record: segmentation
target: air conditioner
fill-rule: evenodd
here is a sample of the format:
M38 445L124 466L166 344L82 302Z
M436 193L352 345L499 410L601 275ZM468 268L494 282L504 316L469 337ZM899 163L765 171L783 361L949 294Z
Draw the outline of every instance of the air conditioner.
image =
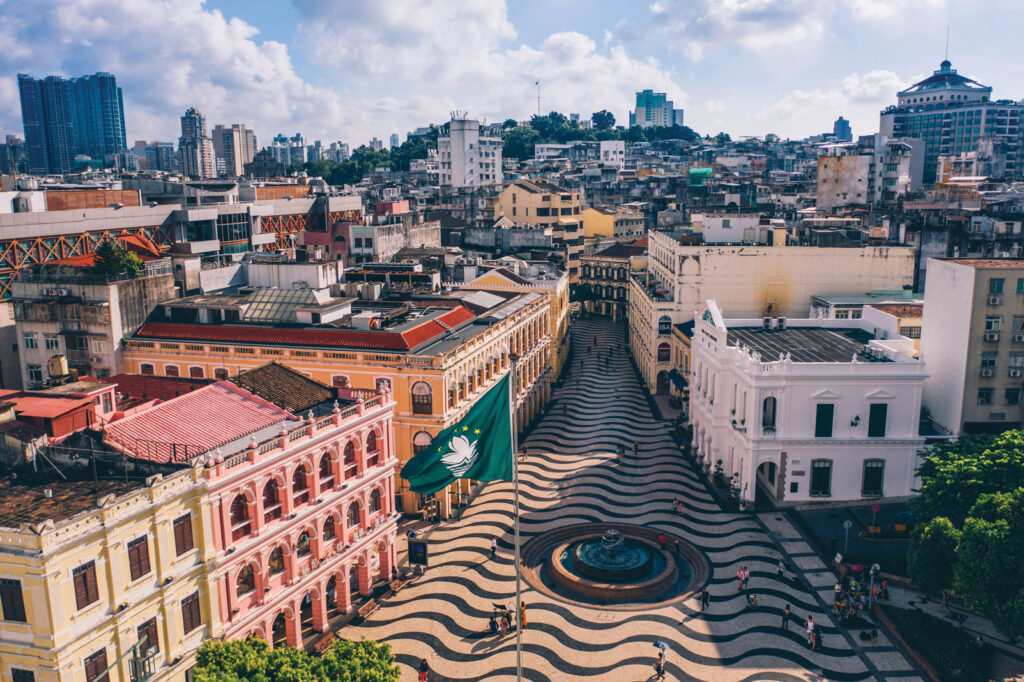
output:
M1015 334L1013 338L1014 342L1024 342L1024 334Z
M1023 375L1021 369L1017 369L1011 368L1009 371L1009 376L1013 378L1019 378Z
M999 332L995 331L989 331L991 332L986 332L984 336L984 340L992 342L999 340Z
M767 330L771 329L772 323L771 318L767 317L766 317L762 319L762 323L763 329Z
M993 373L994 374L992 369L984 368L986 369L981 369L980 373L982 377L993 377Z
M784 317L780 317L778 318L777 319L777 326L776 328L780 330L784 330L786 327L786 318Z
M1001 304L1001 297L997 295L990 295L988 298L988 304L992 306L996 306Z

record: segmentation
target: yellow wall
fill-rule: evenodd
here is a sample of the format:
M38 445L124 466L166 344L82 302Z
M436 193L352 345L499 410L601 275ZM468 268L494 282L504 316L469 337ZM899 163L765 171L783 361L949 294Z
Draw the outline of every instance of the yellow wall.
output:
M582 212L585 237L593 237L597 235L612 237L614 236L614 229L615 215L606 213L593 208L587 208Z
M181 680L203 638L219 634L213 586L207 582L205 561L213 556L213 542L202 508L207 495L201 467L178 472L165 478L155 477L138 490L122 496L100 496L100 507L57 522L47 521L33 529L0 529L0 576L21 581L29 624L0 621L0 655L6 680L12 667L32 670L37 681L85 682L84 659L105 646L108 666L137 642L136 627L156 617L160 649L155 659L155 680ZM78 611L71 571L90 560L95 562L99 600ZM148 537L151 572L132 583L128 566L126 543L143 535ZM189 512L192 518L195 549L176 558L171 522ZM182 629L180 600L198 590L203 626L186 635ZM128 679L127 659L110 673L111 682Z
M504 189L498 197L494 210L494 219L506 218L517 225L542 226L551 227L553 240L565 249L567 274L570 283L577 283L579 273L579 256L583 251L582 212L579 193L567 190L563 193L531 192L514 182ZM549 215L538 215L538 209L547 210Z

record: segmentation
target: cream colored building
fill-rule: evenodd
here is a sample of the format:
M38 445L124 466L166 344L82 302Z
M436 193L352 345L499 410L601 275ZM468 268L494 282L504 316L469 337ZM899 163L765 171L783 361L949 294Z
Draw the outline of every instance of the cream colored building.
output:
M615 210L597 207L592 207L584 210L582 214L583 218L584 237L589 238L600 236L614 238L640 237L644 232L644 214L638 211L622 210Z
M667 374L672 368L670 338L673 325L690 321L706 299L714 299L729 317L747 318L808 316L811 296L818 294L853 294L882 289L899 290L913 282L914 252L908 247L829 248L777 246L689 246L681 244L672 234L656 232L649 235L647 273L634 273L629 282L630 347L647 387L653 392L660 386L667 390Z
M505 188L498 197L494 210L494 220L504 219L514 225L551 228L554 243L564 251L565 265L570 285L579 281L580 254L583 250L583 227L581 202L579 193L564 188L543 179L516 180Z
M110 666L109 682L128 681L132 647L146 637L139 654L155 680L182 681L202 640L220 635L215 609L216 593L207 581L207 562L214 555L204 471L199 460L196 467L140 481L103 480L98 487L93 481L56 481L37 486L5 482L0 489L4 516L0 522L0 582L3 616L0 626L0 672L1 679L43 682L91 682Z

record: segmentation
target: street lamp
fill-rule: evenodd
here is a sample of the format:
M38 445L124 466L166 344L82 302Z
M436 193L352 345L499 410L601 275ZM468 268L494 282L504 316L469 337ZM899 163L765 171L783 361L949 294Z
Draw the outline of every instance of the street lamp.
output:
M879 572L880 568L878 563L873 563L870 568L870 576L869 599L869 612L873 609L874 599L874 583L876 574Z

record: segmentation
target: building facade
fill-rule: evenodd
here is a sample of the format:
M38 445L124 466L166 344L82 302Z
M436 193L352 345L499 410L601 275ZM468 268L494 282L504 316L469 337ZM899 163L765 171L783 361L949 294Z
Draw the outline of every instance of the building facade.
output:
M206 118L194 107L188 109L180 119L182 135L179 139L179 153L181 161L181 170L184 175L204 179L217 178L216 158L212 141L208 134Z
M925 443L917 430L925 378L925 364L912 356L912 341L901 336L880 341L858 320L833 321L823 326L820 320L776 318L727 320L715 302L709 300L694 325L690 377L690 419L693 430L693 449L707 472L732 490L742 504L753 504L760 492L776 504L909 497L914 489L919 448Z
M827 248L785 246L781 239L775 246L693 246L681 244L671 233L649 233L648 272L634 274L629 280L628 307L631 351L646 385L652 391L668 387L667 374L672 369L669 337L673 326L691 320L705 300L713 298L726 314L747 318L770 316L807 316L812 295L864 293L873 290L899 290L913 282L914 251L908 247Z
M974 259L929 259L924 296L924 306L920 345L921 356L934 368L925 385L924 403L932 419L953 434L972 432L996 433L1021 426L1024 421L1021 398L1024 386L1024 263L1018 260Z
M245 166L253 161L257 148L257 142L254 132L242 124L234 124L227 126L218 124L214 129L212 135L212 141L216 158L223 161L225 173L230 177L239 177L243 175Z
M503 169L502 158L503 142L501 138L481 135L479 120L453 117L447 126L447 134L443 134L438 137L439 182L441 186L464 187L499 186L503 184Z
M667 93L657 93L648 89L636 93L635 109L629 115L629 127L636 126L645 127L656 126L667 127L684 125L684 109L675 109L673 101L667 99Z
M581 256L581 272L579 284L583 308L586 312L612 317L613 320L624 318L627 308L629 280L633 272L642 269L645 264L643 257L646 250L641 246L623 244L611 246L597 253Z
M508 186L500 193L494 207L494 219L512 225L550 228L554 244L564 252L565 266L571 285L579 281L579 258L583 250L584 234L580 194L545 180L533 179L529 180L518 180Z

